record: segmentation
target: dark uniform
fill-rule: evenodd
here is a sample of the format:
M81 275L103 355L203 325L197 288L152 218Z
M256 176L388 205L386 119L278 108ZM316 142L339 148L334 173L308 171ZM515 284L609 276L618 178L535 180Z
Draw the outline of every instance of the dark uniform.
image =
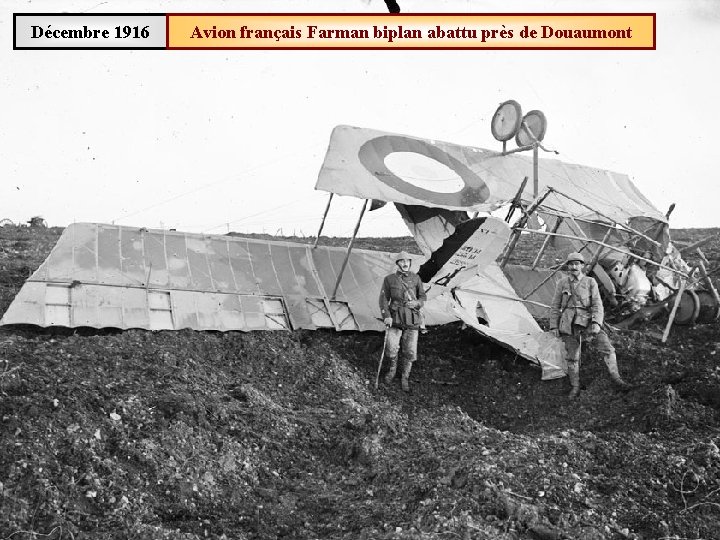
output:
M385 382L389 384L396 375L398 354L402 350L404 360L402 370L402 389L409 392L409 376L413 363L417 358L417 348L418 334L421 323L421 315L420 311L426 298L423 285L418 275L409 271L405 272L399 270L385 277L379 294L379 307L384 320L392 319L391 325L387 328L386 335L385 354L389 364L389 370L385 376ZM406 252L401 252L396 258L396 262L403 259L412 260Z
M557 330L566 347L568 367L568 375L572 389L569 396L575 398L579 392L579 372L582 341L592 342L594 347L602 356L614 383L623 388L629 387L619 375L615 350L603 328L604 310L597 283L593 278L581 274L577 276L570 274L562 278L557 284L550 312L550 330ZM583 256L575 252L568 256L567 262L576 261L584 263Z

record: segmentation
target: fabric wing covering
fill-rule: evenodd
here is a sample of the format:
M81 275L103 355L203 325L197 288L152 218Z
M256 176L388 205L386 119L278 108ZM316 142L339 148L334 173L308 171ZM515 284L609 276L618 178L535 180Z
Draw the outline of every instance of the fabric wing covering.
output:
M567 370L563 342L548 332L544 332L519 299L499 266L494 263L480 270L477 276L465 282L454 292L458 302L454 307L455 314L464 322L492 340L509 347L522 357L540 364L543 380L563 377ZM482 310L482 316L486 321L486 325L479 321L477 310L480 306Z
M383 278L394 265L389 253L353 250L335 298L331 297L346 249L249 239L232 236L215 236L97 224L78 223L68 227L47 259L26 282L2 319L1 324L32 324L42 326L139 328L152 330L189 328L197 330L273 330L328 327L338 330L382 330L376 298Z
M533 163L530 157L517 154L504 155L488 150L349 126L337 126L332 133L328 150L315 189L366 199L377 199L404 204L467 211L492 211L514 197L525 177L533 178ZM590 206L604 215L622 223L633 217L640 216L664 220L664 216L647 200L626 175L586 166L564 163L557 160L539 159L539 190L549 186ZM544 206L585 219L601 219L596 213L563 197L553 194L545 201ZM532 181L528 183L522 196L525 201L532 200Z
M422 278L427 268L439 268L431 278L422 280L428 284L428 312L447 306L458 318L482 334L541 366L543 379L551 379L564 376L566 370L563 342L543 331L518 296L502 270L495 262L510 238L510 228L505 222L497 218L489 217L460 224L454 234L445 239L444 247L453 241L466 225L471 225L472 234L469 230L461 238L466 238L460 247L451 246L453 253L448 257L443 257L443 248L438 249L430 260L420 267L419 272ZM441 265L434 258L440 259Z
M346 249L249 239L232 236L215 236L97 224L77 223L68 227L47 259L25 283L3 317L0 324L30 324L46 327L51 326L162 330L278 330L332 328L339 330L382 330L377 299L383 278L394 268L392 253L353 249L335 298L331 296ZM543 367L543 379L562 375L562 360L542 352L543 338L536 323L519 302L497 303L494 294L514 297L514 293L494 261L485 272L471 278L471 284L473 301L459 306L448 290L426 304L428 325L446 324L461 319ZM475 314L478 299L487 313L488 325L480 325ZM484 236L496 251L499 233ZM462 306L472 304L470 312ZM491 229L497 231L497 222Z

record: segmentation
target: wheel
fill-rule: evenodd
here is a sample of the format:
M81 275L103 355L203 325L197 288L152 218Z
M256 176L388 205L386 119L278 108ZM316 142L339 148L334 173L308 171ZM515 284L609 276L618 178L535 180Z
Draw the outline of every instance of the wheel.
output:
M500 105L494 114L491 123L491 131L495 139L503 142L511 139L517 134L522 122L522 110L520 104L513 100L508 100Z

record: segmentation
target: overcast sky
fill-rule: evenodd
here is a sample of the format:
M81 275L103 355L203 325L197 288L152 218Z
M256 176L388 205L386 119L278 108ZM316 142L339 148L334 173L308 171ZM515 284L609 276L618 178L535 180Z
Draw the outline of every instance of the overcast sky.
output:
M12 12L327 12L388 13L383 0L303 1L156 1L150 0L26 1L0 0L0 104L0 217L20 222L40 214L53 226L79 221L173 228L194 232L224 233L228 230L313 235L317 230L328 194L313 190L333 126L346 124L500 150L490 131L490 120L499 102L515 98L526 110L541 109L549 120L545 144L559 151L561 160L627 173L660 211L677 202L672 227L720 227L717 135L720 129L719 89L720 3L712 1L555 1L397 0L404 12L657 12L657 51L12 51ZM408 232L391 207L367 215L359 235L404 235ZM344 198L332 207L325 231L332 235L350 235L360 207L359 201Z

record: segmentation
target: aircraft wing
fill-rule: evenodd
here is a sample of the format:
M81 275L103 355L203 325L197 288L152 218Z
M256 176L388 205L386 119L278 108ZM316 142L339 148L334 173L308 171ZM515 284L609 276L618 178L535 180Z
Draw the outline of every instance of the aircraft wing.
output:
M350 126L337 126L332 133L327 153L316 183L316 189L353 197L452 210L490 211L513 199L526 176L533 179L532 158L518 154L503 155L499 152L444 142ZM604 215L623 223L633 217L640 216L665 221L664 215L640 192L627 175L552 159L539 159L539 191L548 186L585 203ZM551 195L543 205L585 219L599 219L598 214L565 198ZM533 199L532 182L528 182L522 197L525 202Z

